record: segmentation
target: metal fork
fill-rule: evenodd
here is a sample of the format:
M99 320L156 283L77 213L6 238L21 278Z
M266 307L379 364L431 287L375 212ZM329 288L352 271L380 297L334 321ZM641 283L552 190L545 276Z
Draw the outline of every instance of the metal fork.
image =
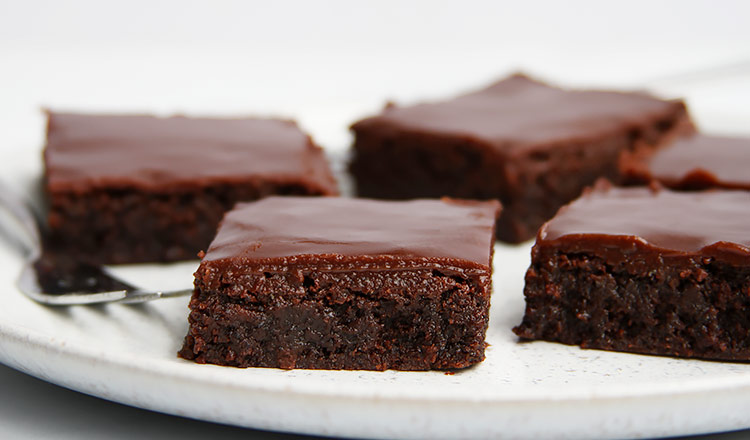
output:
M189 295L193 289L169 291L153 291L143 290L115 277L107 272L104 268L67 257L59 251L52 252L43 244L47 242L45 226L29 201L16 194L4 183L0 181L0 210L8 215L0 215L0 231L10 239L25 257L25 263L17 282L17 286L22 293L38 303L55 306L82 305L108 303L138 303L157 299Z

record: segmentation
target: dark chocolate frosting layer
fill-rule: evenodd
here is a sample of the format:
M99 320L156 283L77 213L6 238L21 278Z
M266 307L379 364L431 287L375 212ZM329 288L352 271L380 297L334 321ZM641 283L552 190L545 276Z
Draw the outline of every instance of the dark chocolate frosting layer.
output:
M396 262L426 260L459 261L487 269L491 266L490 257L494 240L493 229L500 205L497 201L481 202L438 200L382 201L363 199L333 198L269 197L256 202L239 204L225 216L217 234L202 262L238 258L275 264L287 264L306 259L296 257L313 256L317 261L342 262L355 260L365 262L379 262L386 265Z
M376 128L385 129L391 127L411 132L440 134L477 139L490 143L496 148L509 151L556 143L591 139L626 131L660 119L666 120L685 107L682 102L662 100L643 93L575 90L568 90L550 86L521 75L514 75L481 90L441 102L421 104L407 107L389 106L379 115L359 121L352 126L354 131Z
M619 189L600 184L593 190L586 192L582 197L561 209L557 215L540 229L536 245L552 245L569 244L584 250L621 252L628 248L650 248L666 254L721 254L743 258L750 265L750 231L748 227L750 215L750 192L738 191L675 192L664 189L640 188Z
M670 147L660 150L652 157L649 167L651 177L668 185L682 185L692 182L706 186L721 186L743 188L750 188L750 138L722 137L697 134L693 136L678 139Z
M254 118L232 119L196 118L178 116L165 118L141 115L94 115L59 113L50 112L49 116L47 144L45 151L48 182L51 188L81 189L90 186L129 186L158 188L166 184L181 184L199 185L205 181L245 179L254 176L277 179L281 181L302 179L336 193L335 185L321 150L292 121Z

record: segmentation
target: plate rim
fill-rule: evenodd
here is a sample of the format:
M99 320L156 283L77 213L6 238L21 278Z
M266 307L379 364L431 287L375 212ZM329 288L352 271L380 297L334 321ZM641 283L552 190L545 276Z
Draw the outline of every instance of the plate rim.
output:
M410 438L474 438L478 435L496 437L533 438L553 436L559 438L615 438L697 434L750 427L746 409L750 404L750 378L744 378L742 386L726 382L721 388L694 385L668 394L655 392L648 396L637 393L614 395L592 393L573 397L534 399L427 399L423 397L366 395L338 392L318 393L288 387L281 389L245 386L233 389L229 379L212 381L212 374L202 377L195 385L200 389L213 389L215 396L230 392L236 402L249 403L271 399L270 411L275 417L205 412L204 408L194 409L184 403L144 399L129 395L120 387L102 386L102 378L75 379L76 374L87 369L59 374L49 374L49 362L61 357L74 367L111 368L117 379L131 385L133 380L148 378L153 382L168 379L165 385L166 396L179 390L185 380L195 380L179 368L177 373L121 362L126 356L109 355L102 359L96 356L100 349L69 345L63 341L30 328L0 321L0 361L26 373L61 386L124 404L180 416L259 429L315 435L342 436L352 438L393 437ZM395 408L399 423L389 426L358 425L350 421L331 425L321 424L318 420L331 421L326 409L344 412L354 420L362 414L393 417ZM639 418L670 417L662 408L670 405L659 405L654 415L644 411L664 401L695 413L681 424L670 423L648 427L638 423ZM54 353L31 366L20 364L24 350L28 353L49 349ZM720 396L722 416L718 418L701 411L702 403ZM474 417L478 423L473 430L462 430L446 425L446 420ZM315 417L280 418L289 406L298 411L306 410ZM581 424L581 418L588 419L598 417L592 427ZM527 425L516 425L519 419L527 420ZM197 367L185 360L186 366ZM411 425L404 421L419 421Z

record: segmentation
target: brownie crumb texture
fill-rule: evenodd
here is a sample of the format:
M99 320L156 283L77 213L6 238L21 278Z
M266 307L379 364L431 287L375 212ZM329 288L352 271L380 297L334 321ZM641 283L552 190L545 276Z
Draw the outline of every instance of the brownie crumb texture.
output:
M437 270L393 271L366 274L309 272L305 273L269 273L244 278L241 285L225 278L218 281L214 270L205 266L197 275L195 295L191 302L190 331L180 352L181 357L199 362L242 367L261 367L330 369L415 370L463 368L484 360L484 338L488 322L489 292L467 278L443 273Z
M58 249L65 249L77 258L99 264L121 264L143 262L167 262L196 259L199 251L207 248L215 234L222 216L238 202L255 200L270 195L328 195L326 190L298 183L282 183L262 182L253 180L240 183L211 185L203 188L172 188L168 191L155 192L131 188L127 189L92 189L83 193L70 191L53 193L49 201L48 223L53 234L51 245Z
M553 341L593 348L649 354L728 360L750 360L750 316L746 313L750 306L750 267L741 268L709 258L688 259L673 263L666 260L664 264L644 272L639 263L613 265L594 255L550 253L539 257L526 274L526 313L522 322L514 331L521 338Z

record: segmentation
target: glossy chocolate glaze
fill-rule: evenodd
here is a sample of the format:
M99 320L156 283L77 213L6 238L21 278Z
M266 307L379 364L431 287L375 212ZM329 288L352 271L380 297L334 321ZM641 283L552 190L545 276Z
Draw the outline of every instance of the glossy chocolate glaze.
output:
M722 137L697 134L693 136L678 139L669 147L656 152L649 163L648 170L650 177L659 181L670 187L705 187L750 188L750 138Z
M597 255L603 255L610 260L663 258L691 256L708 256L730 261L735 264L750 265L750 235L748 225L750 214L750 192L740 191L674 192L665 189L649 188L612 188L608 184L600 183L592 190L588 191L579 199L561 209L557 215L540 229L535 247L535 252L542 248L560 248L570 252L590 252Z
M334 198L269 197L256 202L240 204L226 215L214 240L202 262L238 258L266 264L290 265L311 260L333 264L356 263L358 268L396 268L405 265L411 267L438 261L485 269L489 269L493 238L493 227L501 205L497 201L475 202L442 200L382 201L362 199Z
M628 131L651 123L655 120L671 121L676 111L684 111L684 104L680 101L661 100L643 93L578 90L568 90L550 86L521 75L514 75L481 90L441 102L402 107L390 105L379 115L356 123L351 127L355 131L373 129L386 130L390 127L411 132L447 135L483 140L499 150L510 152L561 142L587 141Z
M94 186L164 189L164 185L179 185L200 186L207 182L229 182L256 177L266 179L303 181L323 188L325 193L336 194L336 187L321 150L292 121L254 118L232 119L195 118L179 116L165 118L141 115L94 115L59 113L50 112L45 153L48 186L52 190L80 190Z

